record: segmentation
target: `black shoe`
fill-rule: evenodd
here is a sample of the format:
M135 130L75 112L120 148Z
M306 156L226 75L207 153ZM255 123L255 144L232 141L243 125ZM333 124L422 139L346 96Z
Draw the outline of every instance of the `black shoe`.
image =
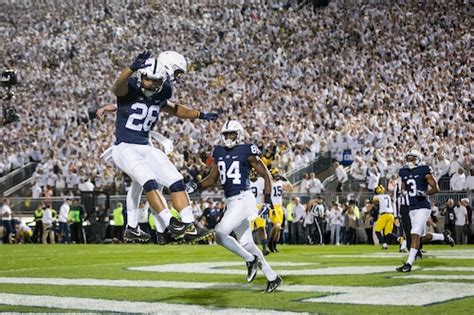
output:
M254 256L254 260L250 262L246 262L246 265L248 269L247 280L249 283L253 281L255 278L257 273L258 265L258 260L257 256Z
M174 217L172 217L169 224L168 229L171 235L174 239L178 239L183 237L186 232L186 230L193 224L191 223L185 223L180 221Z
M184 242L188 243L192 243L197 242L203 240L211 239L214 235L214 231L198 227L196 224L192 223L186 230L184 236Z
M267 287L265 291L265 292L269 293L273 292L276 288L280 286L282 282L282 278L279 276L278 275L276 279L272 281L268 281L267 283Z
M424 258L423 257L423 252L422 250L418 250L415 256L415 260L420 259Z
M163 233L159 233L159 232L156 233L157 237L157 244L160 245L174 244L179 243L173 237L167 228ZM183 240L183 238L180 239Z
M450 231L449 230L445 230L443 234L444 234L444 236L446 244L448 244L452 247L456 246L455 245L455 241L451 235Z
M148 242L151 236L147 233L140 229L139 225L135 228L131 228L131 227L127 225L127 226L124 233L124 240L128 242L142 242L140 243Z
M266 256L270 254L271 253L267 250L263 251L265 252L262 252L264 256Z
M270 252L274 253L275 251L274 246L273 248L273 243L271 242L269 243L268 244L268 248L270 251Z
M396 268L396 271L404 273L411 272L412 265L411 265L407 263L406 262L403 266Z

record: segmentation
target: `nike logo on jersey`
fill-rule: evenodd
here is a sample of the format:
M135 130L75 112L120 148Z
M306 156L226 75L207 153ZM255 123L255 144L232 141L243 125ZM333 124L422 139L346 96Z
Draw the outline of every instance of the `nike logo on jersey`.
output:
M238 158L238 156L232 156L232 159L234 159Z
M414 178L420 177L419 176L419 175L415 175Z

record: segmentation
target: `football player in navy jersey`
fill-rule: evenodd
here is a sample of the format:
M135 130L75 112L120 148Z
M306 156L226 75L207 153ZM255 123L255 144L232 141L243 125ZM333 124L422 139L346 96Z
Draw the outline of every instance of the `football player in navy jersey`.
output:
M159 113L163 111L180 118L214 120L218 118L217 113L205 113L190 109L184 106L174 104L168 101L172 94L172 90L166 69L156 58L150 58L150 52L143 52L137 56L131 65L123 70L114 84L112 90L117 97L116 118L116 140L113 147L112 156L114 163L145 190L146 196L152 208L160 214L156 217L163 225L168 227L170 233L176 239L184 236L186 241L193 241L208 236L211 232L199 228L193 224L194 220L182 176L162 151L150 145L149 134L157 122ZM171 192L171 198L174 206L180 213L181 222L172 216L164 199L159 190L160 185L168 187ZM137 226L127 226L127 232L140 238L143 233ZM131 76L136 72L137 76Z
M409 214L411 225L411 241L408 259L404 265L396 269L398 272L410 272L413 264L417 256L423 237L423 241L445 241L453 247L452 237L448 234L437 234L439 233L426 234L426 224L431 213L431 204L427 196L437 193L439 189L437 181L434 177L432 167L428 165L420 165L421 159L421 154L415 150L411 150L405 155L406 165L399 170L399 174L402 184L402 190L407 191L409 204Z
M255 145L243 144L244 130L238 121L230 120L225 123L221 130L224 145L218 145L214 148L213 155L214 161L209 175L198 183L189 183L186 190L190 193L198 189L204 189L215 186L219 181L223 188L226 199L226 209L222 218L215 228L217 243L243 258L246 262L248 270L247 281L252 282L256 275L258 264L268 280L265 292L272 292L281 284L282 280L269 266L262 253L254 243L250 223L256 216L267 217L271 207L271 176L259 156L259 150ZM264 179L264 203L258 212L256 200L250 188L250 171L253 167ZM234 231L238 241L230 235Z

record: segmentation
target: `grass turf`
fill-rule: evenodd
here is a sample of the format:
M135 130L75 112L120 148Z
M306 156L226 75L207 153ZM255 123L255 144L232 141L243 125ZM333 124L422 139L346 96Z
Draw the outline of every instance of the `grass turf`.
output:
M127 270L128 267L167 264L226 261L239 262L239 258L219 246L185 245L168 246L140 245L22 245L20 246L0 246L0 277L75 278L190 281L195 282L245 283L245 267L242 263L242 275L171 273L148 272ZM364 313L369 314L393 314L397 313L426 314L441 313L446 314L470 314L474 308L474 296L421 307L417 306L359 305L301 302L302 299L318 297L325 294L318 292L275 292L270 295L264 295L259 292L236 288L229 288L206 290L189 289L108 287L35 285L23 284L0 284L0 292L109 299L115 300L210 305L217 307L241 307L332 314ZM315 264L310 268L320 268L350 266L388 266L401 265L402 258L325 257L325 255L355 255L375 253L381 253L379 247L359 245L357 246L281 246L281 252L267 256L269 262L286 262ZM394 286L431 280L399 279L390 278L399 275L396 271L366 275L336 275L308 276L298 275L284 276L284 284L355 286ZM436 250L449 250L448 246L425 246L429 254L416 265L423 267L473 267L473 259L445 259L430 257L429 252ZM57 311L56 309L0 305L0 312L34 312ZM255 281L253 286L263 289L266 282L261 274ZM309 268L305 267L275 267L274 270ZM437 272L417 270L415 274L437 274ZM460 246L455 249L469 249L474 250L472 246ZM460 272L443 271L442 274L460 274ZM394 245L388 253L395 253ZM464 282L461 280L449 280L453 282ZM437 281L441 287L444 281Z

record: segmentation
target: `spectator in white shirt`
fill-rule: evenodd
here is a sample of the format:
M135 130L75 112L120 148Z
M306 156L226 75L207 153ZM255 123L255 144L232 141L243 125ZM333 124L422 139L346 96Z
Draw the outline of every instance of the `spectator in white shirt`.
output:
M458 206L454 208L455 218L455 226L456 244L464 244L465 242L465 238L464 227L467 223L468 222L468 218L467 209L460 203L458 203Z
M334 202L328 215L329 219L330 228L331 232L330 241L331 244L340 245L340 230L342 225L344 221L342 211L342 209L339 204L340 203Z
M437 155L435 160L434 171L435 176L438 181L442 176L449 174L450 165L450 162L442 155Z
M474 190L474 168L470 170L470 174L466 177L465 183L464 190L470 191Z
M463 190L465 186L466 178L464 172L465 171L461 168L459 168L455 174L453 174L450 180L450 186L452 190L457 191L461 191Z
M340 163L336 161L332 163L335 170L336 177L338 182L337 190L338 192L342 192L343 190L343 186L348 180L348 176L342 165L338 164Z
M293 238L292 238L295 242L297 244L304 244L303 227L303 223L305 215L305 206L301 204L299 199L300 198L296 197L292 199L295 205L292 210L293 219L292 224L292 228Z
M53 228L53 224L52 209L51 204L48 204L45 208L43 212L42 220L43 226L43 232L42 241L43 245L48 243L47 239L49 238L51 244L55 244L55 237Z
M299 192L303 194L307 194L309 191L309 177L307 173L306 172L303 176L303 178L300 184Z
M308 183L309 193L312 195L320 194L323 190L324 192L324 187L320 180L317 178L314 172L310 173L310 179L309 177Z
M378 186L380 178L380 172L378 168L377 163L374 161L369 161L369 166L367 170L367 176L366 180L367 182L367 189L370 191L374 191L377 186Z
M3 243L10 243L10 234L13 233L12 226L12 211L10 207L10 200L6 198L4 199L3 200L3 205L2 205L0 213L3 226L4 230L3 241Z
M460 162L459 161L459 155L456 154L450 164L449 169L449 174L450 176L458 172L459 168L461 168L462 167Z
M61 243L65 243L69 244L71 241L70 237L69 214L71 202L71 199L67 198L61 206L59 212L59 228L60 232L59 241Z

